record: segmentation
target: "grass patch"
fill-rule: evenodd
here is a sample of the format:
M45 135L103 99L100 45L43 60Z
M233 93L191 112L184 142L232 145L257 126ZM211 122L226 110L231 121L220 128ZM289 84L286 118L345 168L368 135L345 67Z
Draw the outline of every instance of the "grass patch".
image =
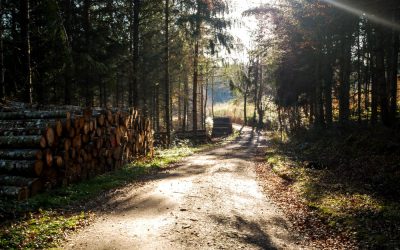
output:
M349 129L345 131L329 130L321 135L321 131L303 131L298 135L293 135L283 143L278 140L276 135L270 140L271 146L266 153L266 161L276 175L288 181L287 184L298 193L299 197L321 218L334 229L356 235L361 248L386 248L391 249L400 247L400 204L398 197L400 189L399 162L400 151L398 136L391 131L379 130Z
M52 247L54 246L62 240L64 235L69 232L81 227L85 224L86 215L83 211L81 214L65 216L56 212L39 210L36 214L30 213L27 218L14 223L9 227L0 231L0 247L3 249L40 249Z
M178 147L156 151L154 159L145 159L126 165L120 169L97 176L92 179L65 187L56 189L49 192L43 193L31 198L24 202L2 201L0 204L0 210L3 214L3 217L14 217L9 220L3 222L0 231L0 249L33 249L54 247L63 238L65 233L75 229L85 224L88 214L84 212L79 211L79 204L97 196L104 192L127 184L137 179L141 176L153 173L158 170L162 169L175 162L198 151L207 149L211 145L205 145L194 148L186 146Z

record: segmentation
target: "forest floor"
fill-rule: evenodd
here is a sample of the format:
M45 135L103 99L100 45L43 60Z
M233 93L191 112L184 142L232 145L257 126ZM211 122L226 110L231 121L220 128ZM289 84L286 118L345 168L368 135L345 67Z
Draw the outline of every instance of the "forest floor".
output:
M316 128L302 129L283 139L276 132L267 132L268 146L265 153L265 160L256 164L256 171L262 181L264 189L278 206L282 207L286 216L297 230L302 232L303 236L310 245L322 249L347 249L351 248L368 249L400 249L400 203L398 198L400 194L400 134L395 130L377 126L372 128L354 124L345 128L335 125L331 128L323 130Z
M237 139L221 147L187 157L167 170L154 174L143 184L132 184L116 190L95 209L94 219L89 226L68 237L63 247L67 249L253 249L302 249L304 245L302 238L291 230L291 225L280 210L264 193L257 179L255 168L255 160L265 152L266 141L263 136L245 127ZM262 156L259 160L264 161Z

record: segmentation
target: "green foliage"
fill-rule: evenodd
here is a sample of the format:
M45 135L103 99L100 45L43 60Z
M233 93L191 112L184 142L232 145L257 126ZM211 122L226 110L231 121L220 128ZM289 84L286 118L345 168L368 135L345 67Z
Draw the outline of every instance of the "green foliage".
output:
M203 0L183 0L179 7L180 15L176 22L178 25L186 31L187 38L191 40L199 40L204 37L208 42L208 48L213 55L216 51L217 45L230 51L232 48L232 43L233 39L231 35L226 32L226 29L230 26L230 22L222 15L228 11L228 6L224 0L213 0L209 1Z

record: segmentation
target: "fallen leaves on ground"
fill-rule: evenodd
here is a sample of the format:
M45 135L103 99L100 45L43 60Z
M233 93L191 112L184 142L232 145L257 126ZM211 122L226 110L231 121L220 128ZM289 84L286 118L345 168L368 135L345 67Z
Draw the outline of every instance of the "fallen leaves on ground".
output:
M358 249L356 242L352 236L347 233L337 231L332 229L323 221L318 216L312 209L303 202L301 196L292 188L287 180L283 179L274 173L268 163L264 162L258 162L256 165L256 171L264 189L269 197L278 205L292 224L293 229L303 236L304 240L303 244L320 249Z

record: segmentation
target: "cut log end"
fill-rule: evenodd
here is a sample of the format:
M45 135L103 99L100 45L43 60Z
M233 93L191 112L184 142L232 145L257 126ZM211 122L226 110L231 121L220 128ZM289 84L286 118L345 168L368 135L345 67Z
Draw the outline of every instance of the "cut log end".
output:
M7 186L0 186L0 196L7 197L12 199L21 200L26 200L29 196L29 191L27 187L23 187Z
M47 128L45 134L46 141L48 146L51 147L54 145L55 139L55 134L53 129L51 128Z

